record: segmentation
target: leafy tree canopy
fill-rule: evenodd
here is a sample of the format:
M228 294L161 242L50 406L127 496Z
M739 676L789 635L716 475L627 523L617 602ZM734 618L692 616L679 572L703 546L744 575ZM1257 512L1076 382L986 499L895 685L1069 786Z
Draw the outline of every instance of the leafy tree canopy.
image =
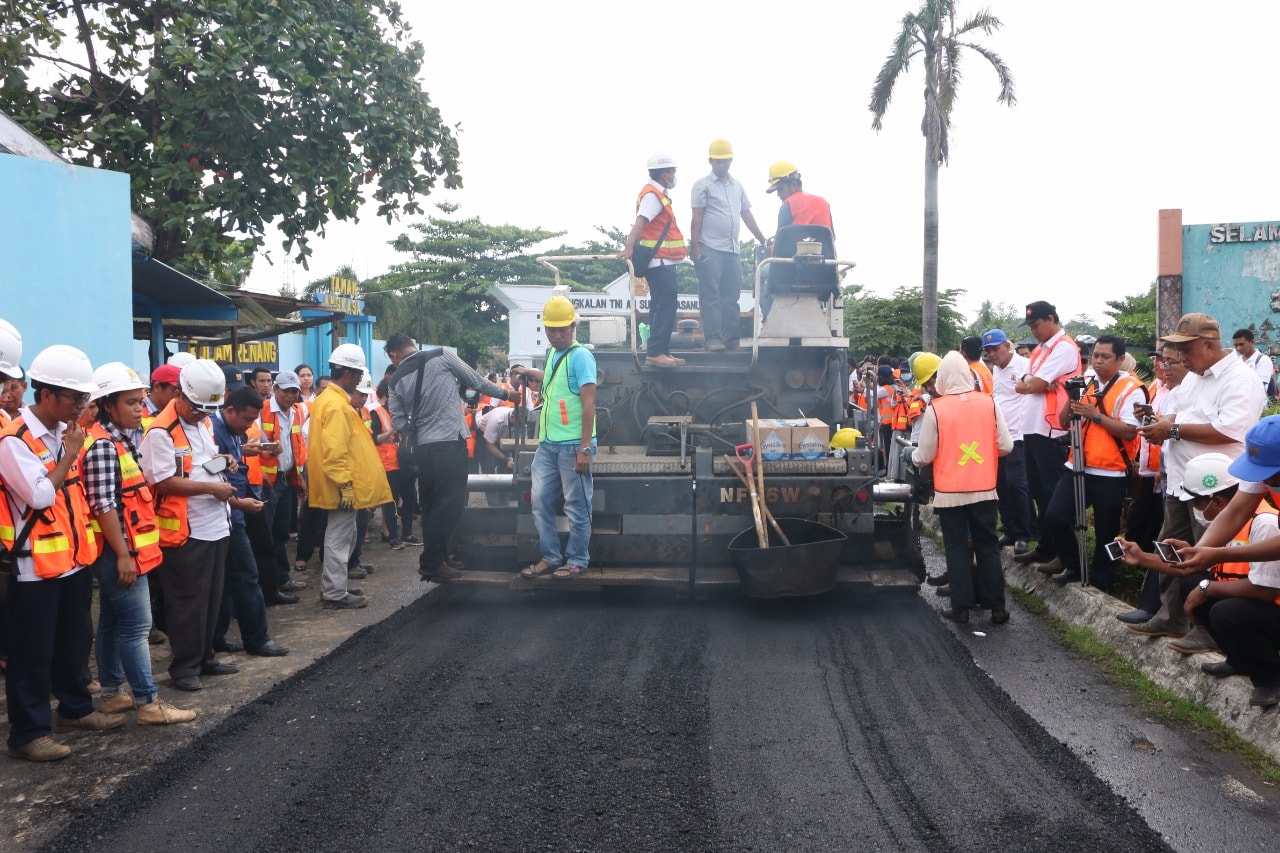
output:
M266 225L276 223L285 236L284 247L306 265L309 235L322 234L329 219L355 219L362 201L377 200L379 217L421 213L418 199L436 186L459 187L457 140L419 84L423 54L395 0L290 0L193 0L189 2L7 0L0 21L0 102L16 119L77 163L129 173L134 207L156 230L155 256L213 276L239 234L250 255L261 245Z
M1141 375L1148 378L1154 375L1151 358L1147 354L1156 337L1156 285L1154 281L1143 293L1105 302L1107 306L1105 313L1111 318L1111 324L1104 329L1103 333L1117 335L1125 340L1128 351L1134 355Z
M857 286L845 287L845 332L852 352L859 355L888 355L904 357L922 348L918 319L923 308L923 296L920 288L900 287L889 297L859 294ZM939 354L958 348L965 328L964 318L955 307L964 290L943 290L938 293L938 340Z

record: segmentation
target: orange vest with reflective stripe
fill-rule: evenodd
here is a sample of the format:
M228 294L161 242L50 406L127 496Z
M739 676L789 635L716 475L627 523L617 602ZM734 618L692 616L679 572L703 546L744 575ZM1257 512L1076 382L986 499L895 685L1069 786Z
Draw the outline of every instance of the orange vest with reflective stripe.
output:
M936 492L959 493L988 491L996 488L998 457L998 440L995 404L992 396L975 392L955 395L948 394L934 399L930 403L938 422L938 450L933 462L934 484Z
M33 559L35 572L40 578L49 579L58 577L77 568L91 565L100 556L101 546L92 527L92 519L80 479L79 458L71 466L61 487L57 489L53 505L35 512L36 520L24 549ZM15 437L23 441L50 473L57 467L57 459L41 439L34 438L22 417L14 419L0 431L0 440ZM0 543L11 550L25 519L12 519L7 496L0 496L3 507L0 519Z
M1033 375L1057 346L1066 343L1075 350L1076 366L1073 370L1059 377L1052 383L1055 387L1047 390L1042 395L1044 399L1042 416L1046 419L1052 430L1062 431L1058 421L1058 411L1066 405L1068 398L1063 382L1069 378L1081 375L1084 371L1080 361L1079 347L1071 336L1065 332L1054 343L1046 348L1043 344L1036 346L1031 355L1027 374Z
M651 193L659 197L663 208L657 217L646 223L641 232L638 242L642 245L651 248L655 246L669 220L670 226L662 244L655 253L656 258L676 261L683 260L687 255L686 244L671 209L671 200L665 192L660 192L651 183L646 183L637 197L637 211L646 193ZM642 275L644 270L638 270L636 275Z
M1117 445L1118 440L1103 427L1090 421L1085 421L1083 425L1083 448L1086 467L1115 471L1126 471L1126 465ZM1100 403L1096 400L1098 388L1091 386L1092 392L1082 395L1082 401L1093 403L1105 416L1118 417L1121 402L1128 393L1144 389L1142 383L1131 375L1119 378L1113 383ZM1136 434L1133 439L1121 442L1130 460L1137 462L1140 440Z
M385 471L394 471L399 469L398 460L398 442L394 440L376 444L377 451ZM375 440L377 435L392 431L391 421L389 413L385 408L380 405L372 410L378 421L378 426L376 431Z
M119 471L121 479L121 505L118 509L125 540L140 574L145 574L163 561L159 543L159 528L156 522L153 493L146 481L138 462L128 445L113 438L102 424L95 423L89 434L93 442L108 441L113 445L119 461ZM92 520L95 531L100 530L98 519Z
M890 386L880 386L888 388L888 393L885 397L880 397L877 390L877 400L880 422L883 425L893 425L895 420L895 412L900 395Z
M1247 560L1240 562L1224 562L1214 566L1210 570L1214 580L1225 581L1247 579L1249 572L1250 564ZM1237 547L1250 544L1252 523L1261 515L1277 515L1277 510L1264 500L1259 505L1254 514L1231 541L1227 543L1227 547Z
M157 525L160 529L160 544L162 548L178 547L186 543L190 533L186 495L158 494L155 512ZM170 434L175 450L176 456L181 462L181 478L189 478L192 470L191 448L175 408L175 404L172 400L156 417L148 431L163 429Z
M250 455L242 453L242 459L246 469L246 475L249 485L260 488L264 483L264 474L261 459L261 454ZM256 422L250 424L246 432L246 436L249 441L257 440L261 443L262 433Z
M293 454L293 468L290 473L292 483L298 483L298 472L307 462L307 449L305 440L302 434L302 425L306 418L306 408L300 403L293 406L289 438ZM286 440L280 435L278 415L271 406L271 401L265 401L261 413L262 440L266 442L274 442ZM274 487L278 474L278 454L270 453L263 453L259 456L265 484Z
M474 424L474 411L468 408L464 404L464 420L467 431L466 445L467 444L468 458L474 458L476 442Z
M923 390L917 387L912 389L907 396L901 398L895 413L894 431L909 431L912 425L923 413L926 407Z

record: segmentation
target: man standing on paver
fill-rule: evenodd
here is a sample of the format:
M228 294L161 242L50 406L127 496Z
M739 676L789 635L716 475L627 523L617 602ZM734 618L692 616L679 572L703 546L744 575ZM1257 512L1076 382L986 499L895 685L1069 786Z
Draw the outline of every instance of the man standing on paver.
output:
M739 301L742 286L742 275L739 239L739 222L745 223L761 247L765 245L765 238L752 213L742 184L728 173L733 159L732 145L726 140L718 139L710 143L709 157L712 173L695 182L692 192L692 218L689 254L696 267L699 283L699 303L705 350L712 351L737 348L739 341L740 308Z

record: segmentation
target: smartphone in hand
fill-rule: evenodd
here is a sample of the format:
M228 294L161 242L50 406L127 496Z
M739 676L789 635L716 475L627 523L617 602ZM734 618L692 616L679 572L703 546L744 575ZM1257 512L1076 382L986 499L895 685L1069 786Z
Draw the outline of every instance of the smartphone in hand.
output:
M1123 547L1119 541L1113 540L1105 543L1105 551L1108 557L1114 561L1121 561L1124 557Z
M1168 542L1161 541L1154 542L1158 556L1165 562L1172 564L1181 563L1182 559L1178 554L1176 548Z

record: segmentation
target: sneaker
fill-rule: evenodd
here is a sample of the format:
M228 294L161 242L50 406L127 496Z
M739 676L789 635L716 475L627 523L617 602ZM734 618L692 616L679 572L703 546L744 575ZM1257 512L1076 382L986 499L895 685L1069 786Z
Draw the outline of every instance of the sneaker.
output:
M423 541L419 538L412 535L404 535L401 540L405 545L418 546L423 546Z
M322 607L326 609L358 609L367 606L367 600L364 596L355 594L349 592L341 599L335 600L323 599L321 603Z
M71 754L72 750L67 746L54 741L51 736L43 736L16 747L8 747L8 755L14 758L19 758L35 762L50 762L65 758Z
M357 567L356 568L348 569L347 575L348 579L364 579L368 577L368 573L363 568Z
M137 715L137 722L141 725L165 725L189 722L195 719L197 715L196 711L177 708L158 697L151 702L138 708Z
M127 693L120 693L113 696L101 698L98 710L105 714L122 714L137 707L134 697Z
M115 728L125 724L125 714L107 714L100 711L94 711L79 718L72 718L58 715L56 727L58 731L66 731L89 730L101 731Z
M1125 626L1127 630L1141 636L1150 637L1169 637L1180 638L1186 635L1187 631L1164 620L1153 619L1139 625L1130 624Z
M405 549L405 544L399 539L392 539L389 544L389 550L395 551L399 551Z
M1168 647L1184 655L1192 655L1220 651L1219 647L1207 630L1202 626L1196 626L1182 638L1173 640L1168 643Z

